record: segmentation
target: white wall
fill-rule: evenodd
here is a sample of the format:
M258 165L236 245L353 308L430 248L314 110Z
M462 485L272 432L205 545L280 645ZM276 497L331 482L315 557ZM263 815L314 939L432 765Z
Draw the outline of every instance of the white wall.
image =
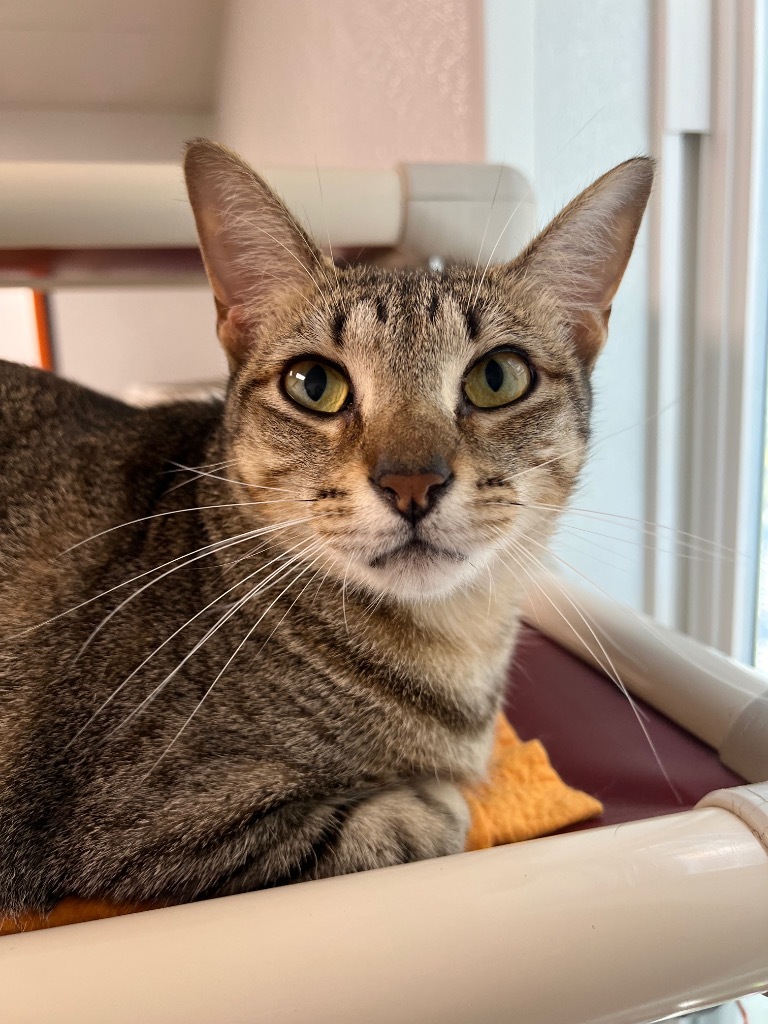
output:
M59 374L102 392L123 398L134 385L192 383L221 380L226 376L226 364L215 334L215 314L213 300L208 286L179 288L67 289L53 293L50 298L55 366Z
M532 176L542 225L575 194L615 163L649 150L651 85L650 36L651 0L515 0L486 0L486 80L488 111L488 159L513 161ZM644 519L646 386L649 321L646 229L642 230L628 271L614 305L610 340L595 373L594 451L573 505L632 519ZM622 601L641 608L644 599L643 534L623 520L597 522L580 515L571 517L557 550L564 559ZM597 534L571 532L570 526ZM610 534L627 539L612 543Z
M536 0L485 0L486 29L485 38L486 147L488 161L510 164L520 170L533 183L535 179L535 158L536 154L535 115Z
M36 366L40 366L40 354L32 290L25 288L0 288L0 359Z
M289 0L231 0L223 38L217 136L258 166L295 166L390 167L404 161L481 161L483 157L482 32L482 0Z
M211 131L219 58L219 42L228 6L218 0L65 0L4 0L0 5L0 160L177 160L183 140Z

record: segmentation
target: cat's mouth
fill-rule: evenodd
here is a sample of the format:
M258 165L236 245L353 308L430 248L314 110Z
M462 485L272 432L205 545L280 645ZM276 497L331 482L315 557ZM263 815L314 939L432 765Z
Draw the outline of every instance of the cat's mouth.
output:
M466 561L466 555L456 551L439 547L414 536L409 540L395 548L379 555L370 560L369 565L373 568L381 568L398 561L406 561L412 564L433 561L437 558L449 559L456 562Z

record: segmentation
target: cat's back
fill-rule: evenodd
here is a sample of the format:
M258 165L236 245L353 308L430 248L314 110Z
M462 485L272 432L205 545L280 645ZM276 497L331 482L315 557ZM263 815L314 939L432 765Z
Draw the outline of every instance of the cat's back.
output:
M135 414L135 410L123 403L61 378L51 373L16 363L0 360L0 457L6 466L12 466L15 452L20 449L28 449L37 442L44 441L47 446L70 442L91 433L128 420Z
M220 407L211 403L181 403L142 410L45 371L0 359L0 497L7 500L0 505L0 516L10 501L23 501L29 485L31 498L39 498L52 482L59 493L75 494L89 489L92 500L107 497L122 477L165 462L194 453L219 418Z
M38 530L41 524L48 523L51 531L66 530L69 509L75 512L87 491L98 492L102 467L108 470L115 457L113 440L129 428L134 412L130 407L49 373L29 367L3 361L0 365L0 546L6 557L12 552L14 535Z
M194 465L219 413L210 405L185 404L141 410L41 370L0 361L0 571L15 555L45 557L104 528L147 513L168 484L167 469L175 461Z

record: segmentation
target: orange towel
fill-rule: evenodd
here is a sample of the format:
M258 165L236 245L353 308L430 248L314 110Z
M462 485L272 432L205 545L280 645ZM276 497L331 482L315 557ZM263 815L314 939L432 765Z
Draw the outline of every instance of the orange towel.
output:
M37 912L26 912L14 918L0 916L0 936L82 922L113 917L158 908L153 904L115 903L94 899L84 899L72 897L60 901L49 914L45 915Z
M538 740L522 742L505 717L500 714L497 722L495 742L487 779L483 783L463 790L472 816L466 849L475 850L544 836L602 813L602 805L594 798L565 784L552 766L544 748Z
M495 743L487 781L463 791L472 815L466 850L476 850L543 836L601 813L602 807L597 800L566 785L552 768L545 750L539 741L522 742L504 716L500 715L497 724ZM100 900L69 898L60 902L48 916L29 912L15 919L0 918L0 936L20 932L116 916L154 908L151 904L111 904Z

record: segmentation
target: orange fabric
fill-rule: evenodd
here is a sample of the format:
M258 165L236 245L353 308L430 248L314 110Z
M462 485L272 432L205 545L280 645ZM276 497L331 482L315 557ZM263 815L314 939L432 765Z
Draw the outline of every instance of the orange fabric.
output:
M155 908L153 904L111 903L94 899L73 898L61 900L48 915L36 912L26 912L15 918L0 918L0 936L112 917L118 916Z
M542 836L601 813L603 807L597 800L566 785L552 768L545 750L539 741L522 742L501 713L497 723L495 743L487 780L463 791L472 815L466 850L476 850ZM100 900L68 898L59 903L49 915L26 913L15 919L0 918L0 936L121 915L154 908L152 904L113 904Z
M565 784L552 766L544 748L538 740L522 742L503 714L499 714L494 747L487 780L463 791L472 815L466 850L476 850L543 836L602 813L602 805L594 798Z

